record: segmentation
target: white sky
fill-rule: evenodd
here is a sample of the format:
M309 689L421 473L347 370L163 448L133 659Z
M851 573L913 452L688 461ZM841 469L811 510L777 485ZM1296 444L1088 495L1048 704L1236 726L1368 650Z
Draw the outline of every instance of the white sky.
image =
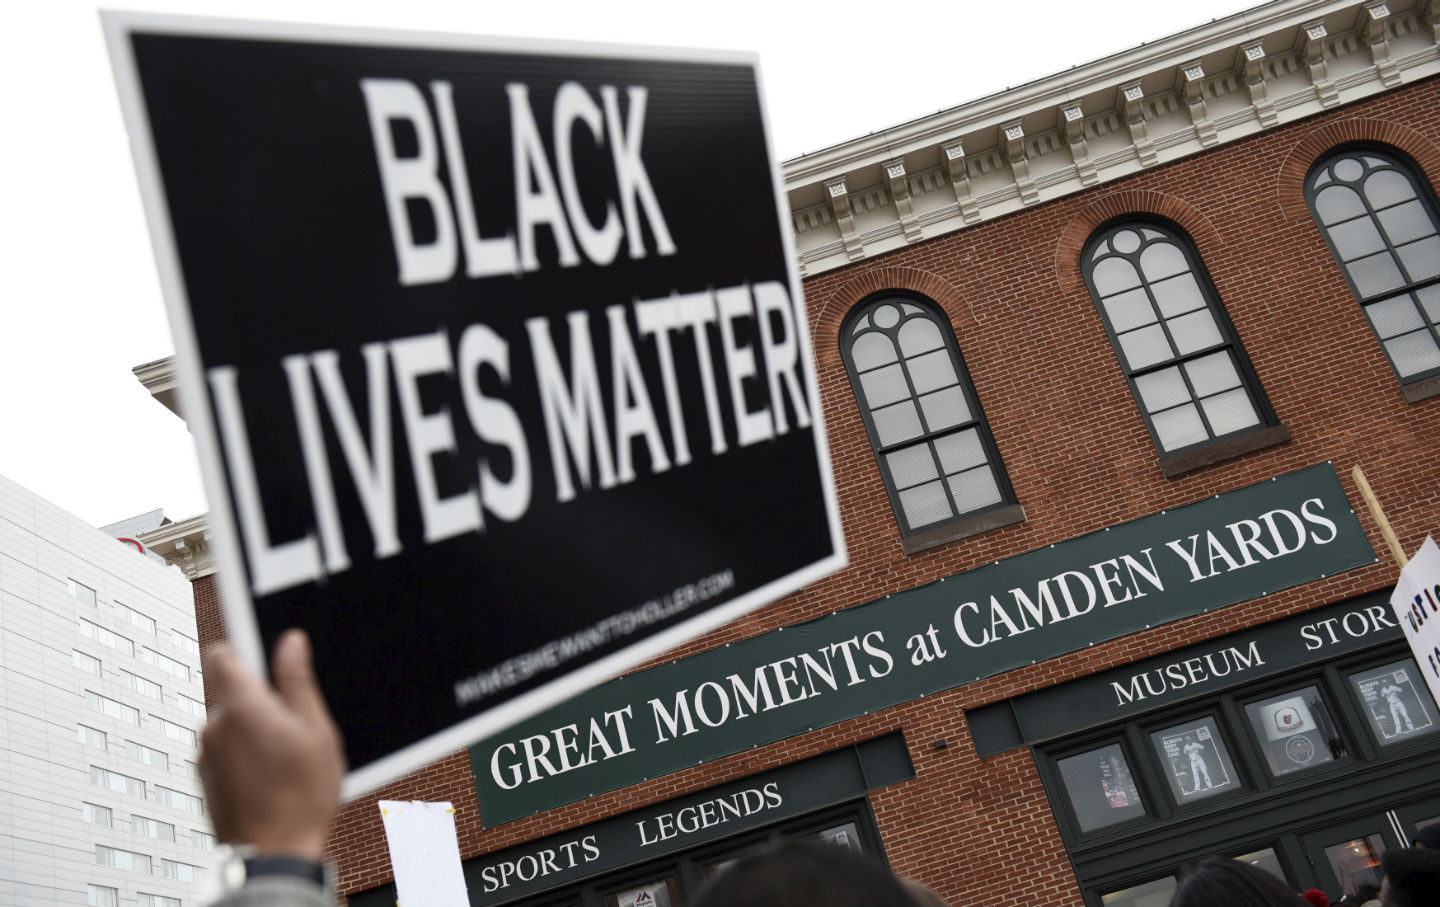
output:
M95 4L81 0L15 0L0 18L0 102L5 124L0 151L0 472L96 526L160 507L177 520L206 511L193 443L181 420L152 399L131 373L130 368L174 353ZM1154 0L1036 1L1021 4L916 0L897 4L737 0L692 5L671 0L505 0L413 0L325 2L321 0L194 0L190 2L136 2L147 11L500 35L755 50L760 56L776 149L787 159L1050 74L1245 9L1243 0L1204 0L1199 4L1158 3Z

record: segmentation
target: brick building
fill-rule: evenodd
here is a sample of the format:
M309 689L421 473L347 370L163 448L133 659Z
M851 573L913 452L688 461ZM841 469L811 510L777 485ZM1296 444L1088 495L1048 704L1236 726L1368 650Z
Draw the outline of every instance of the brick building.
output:
M727 859L779 836L816 836L877 854L953 903L1164 905L1181 865L1212 853L1243 858L1333 898L1373 881L1376 856L1440 817L1440 720L1386 603L1397 567L1351 470L1361 467L1406 552L1433 530L1440 493L1440 333L1440 2L1281 1L787 163L785 171L850 564L829 578L679 649L664 660L344 807L331 845L350 904L395 902L377 799L453 801L472 903L677 904ZM144 540L192 570L202 639L222 633L201 525L178 524ZM608 703L630 707L631 729L666 744L633 754ZM607 755L574 772L556 770L567 744ZM143 366L141 378L163 393L166 370Z

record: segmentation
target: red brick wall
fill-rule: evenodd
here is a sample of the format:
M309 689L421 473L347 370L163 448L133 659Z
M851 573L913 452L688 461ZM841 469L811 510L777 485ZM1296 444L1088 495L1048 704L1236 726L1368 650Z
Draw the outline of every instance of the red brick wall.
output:
M684 656L924 584L993 561L1328 460L1334 465L1377 552L1386 550L1349 473L1361 464L1408 551L1418 547L1440 507L1440 398L1409 405L1304 203L1301 181L1316 156L1338 142L1364 138L1396 143L1440 179L1440 80L1432 79L1334 112L818 277L805 284L850 565L843 571L664 656ZM451 800L455 803L463 857L479 855L899 729L904 731L917 777L871 794L888 857L895 869L932 887L951 902L1081 904L1079 892L1028 749L979 760L971 745L963 710L1387 586L1394 570L1386 556L1379 564L1163 626L486 831L482 830L467 756L461 752L342 809L332 842L343 891L360 891L391 880L377 799ZM1152 443L1078 268L1077 251L1098 223L1129 211L1163 215L1190 232L1279 419L1291 431L1292 441L1173 479L1163 478ZM907 558L837 350L837 328L848 310L871 291L911 288L933 297L948 313L1026 521ZM210 580L196 588L202 646L221 632Z

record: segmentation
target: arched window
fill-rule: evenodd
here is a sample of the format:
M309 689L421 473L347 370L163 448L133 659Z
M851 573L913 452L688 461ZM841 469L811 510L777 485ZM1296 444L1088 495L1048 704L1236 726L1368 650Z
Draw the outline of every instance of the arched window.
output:
M1306 179L1306 196L1310 209L1402 384L1413 385L1440 374L1440 242L1440 220L1435 197L1417 170L1396 152L1371 146L1350 146L1332 151L1314 165Z
M1221 440L1247 435L1274 423L1274 417L1190 238L1176 227L1150 219L1127 219L1104 226L1089 239L1083 253L1082 271L1156 445L1164 457L1212 446Z
M1013 493L968 376L947 319L935 304L915 297L887 294L861 304L850 313L842 329L841 351L903 537L926 537L905 547L911 552L1020 520L1019 510L988 521L967 519L1015 504Z

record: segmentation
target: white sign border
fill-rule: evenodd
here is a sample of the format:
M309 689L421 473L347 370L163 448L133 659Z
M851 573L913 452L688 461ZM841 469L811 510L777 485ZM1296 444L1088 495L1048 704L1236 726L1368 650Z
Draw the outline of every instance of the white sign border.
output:
M755 76L788 278L812 406L812 428L830 530L831 555L640 641L348 773L342 783L342 799L354 799L496 733L559 702L845 567L848 563L810 335L810 323L798 275L793 237L785 218L789 207L774 150L757 54L749 52L475 36L459 34L207 18L104 10L100 12L174 340L181 409L197 444L214 533L219 584L229 639L244 664L263 677L266 663L244 567L200 360L198 343L180 268L173 230L129 35L136 32L168 35L448 50L749 65Z

